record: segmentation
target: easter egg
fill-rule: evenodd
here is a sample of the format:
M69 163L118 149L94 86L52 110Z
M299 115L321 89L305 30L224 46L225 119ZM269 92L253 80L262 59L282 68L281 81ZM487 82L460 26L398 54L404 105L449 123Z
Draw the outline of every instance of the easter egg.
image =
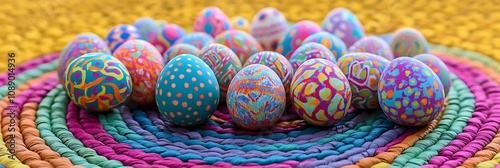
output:
M314 42L321 44L326 47L332 52L336 59L337 59L346 54L347 54L347 48L343 41L339 38L332 34L327 32L320 32L312 35L306 38L303 43Z
M258 42L262 45L265 50L270 51L274 51L276 48L280 40L287 32L289 28L288 22L285 17L280 11L275 8L271 7L266 7L257 12L253 18L251 22L249 31L251 35L255 37Z
M149 42L156 47L158 51L162 54L164 54L177 40L186 35L186 33L183 28L175 24L160 24L158 28L158 32L151 38L150 38Z
M364 52L373 54L384 57L385 58L389 60L395 59L394 58L394 56L390 47L389 44L382 39L376 36L367 36L362 38L356 42L349 48L349 52Z
M161 72L157 82L155 98L160 113L164 115L170 123L182 126L195 126L205 123L215 111L219 103L219 98L220 92L216 77L208 65L199 58L193 55L183 54L175 58L165 65L165 67Z
M347 77L342 72L335 64L328 60L315 58L308 60L301 65L296 71L291 83L290 90L290 95L292 103L292 107L300 117L310 124L318 126L330 126L342 120L346 115L350 107L352 94Z
M240 60L240 62L244 62L252 55L263 50L262 46L259 43L254 37L247 33L243 31L239 30L230 30L219 34L216 38L216 42L220 44L222 44L230 48L237 55Z
M125 41L129 40L134 39L143 39L143 37L137 28L131 25L124 24L120 24L112 28L105 39L105 41L110 49L112 54L120 45L122 45Z
M349 81L352 92L352 106L358 109L380 109L377 93L378 83L382 74L389 62L388 60L380 56L368 53L361 53L353 53L347 54L342 57L338 60L337 64Z
M64 74L66 82L63 86L66 91L69 98L74 104L87 111L94 112L108 111L123 104L127 100L131 93L133 88L132 83L132 79L126 67L116 58L106 53L89 53L74 59L69 65Z
M262 51L264 52L259 52L253 55L245 62L243 66L245 67L254 64L261 64L266 66L270 68L278 75L282 82L285 88L285 92L288 93L290 85L291 80L294 74L292 65L289 62L284 56L276 52L270 51Z
M304 20L297 23L290 27L288 31L285 34L279 41L277 46L276 51L284 56L288 59L290 58L296 49L302 45L304 40L311 35L320 32L321 30L320 26L315 23L312 21L308 20Z
M179 43L181 44L176 44L171 46L163 55L163 59L166 65L166 63L167 63L175 57L179 55L185 54L198 55L198 54L200 51L197 47L193 46L194 45Z
M210 6L201 11L201 12L196 19L193 27L193 31L196 32L203 32L208 34L213 37L217 36L219 34L225 31L233 29L231 22L227 16L222 10L217 7L211 6Z
M412 57L421 54L429 52L429 48L430 48L428 43L424 36L417 30L413 28L401 28L394 33L390 46L395 58L405 56Z
M452 81L451 82L450 71L449 69L446 65L442 60L435 56L431 54L420 54L414 57L414 58L422 62L432 69L434 73L438 76L443 86L445 94L445 96L447 96L451 87Z
M282 82L276 73L266 66L259 64L252 64L239 71L233 79L229 86L227 96L227 104L231 118L237 125L245 129L252 130L257 130L272 127L279 119L283 115L286 105L286 94Z
M429 124L432 121L437 118L444 107L445 100L444 89L439 77L425 64L413 58L407 57L401 57L395 59L387 66L382 75L378 84L378 97L380 106L387 117L395 123L406 126L420 126Z
M113 56L122 62L127 69L129 73L132 78L132 83L133 87L131 95L130 100L135 103L144 105L151 104L155 103L155 88L159 73L160 73L164 66L164 62L162 57L155 47L146 41L142 40L129 40L122 44L113 54Z
M294 52L289 60L294 70L296 70L302 64L306 61L310 59L317 58L322 58L334 63L336 63L336 59L335 57L329 49L322 45L318 43L314 42L310 42L306 43L301 46Z
M213 38L209 35L205 33L201 32L192 32L194 33L187 34L181 38L177 40L174 44L189 44L194 46L198 48L198 49L202 49L207 46L215 42Z
M70 43L66 45L59 56L58 61L57 69L58 73L59 82L64 85L64 74L68 66L75 58L79 57L88 53L100 53L111 54L111 52L105 41L95 34L91 33L81 33L76 36Z
M220 97L221 101L225 101L228 87L234 77L241 69L242 65L239 59L233 51L229 48L221 44L212 44L203 49L198 56L200 58L210 67L211 67L216 77L220 87Z
M239 16L235 16L237 17L234 17L230 19L233 27L238 30L247 31L249 27L249 22L246 18Z
M345 43L347 47L349 47L364 36L365 36L364 28L355 15L349 10L345 8L336 8L329 12L324 20L323 19L322 28L323 30L331 33L340 38Z
M158 31L158 27L155 21L156 20L154 20L150 18L144 17L136 20L133 25L134 26L138 29L140 33L144 40L149 41L151 37L155 36L156 35Z

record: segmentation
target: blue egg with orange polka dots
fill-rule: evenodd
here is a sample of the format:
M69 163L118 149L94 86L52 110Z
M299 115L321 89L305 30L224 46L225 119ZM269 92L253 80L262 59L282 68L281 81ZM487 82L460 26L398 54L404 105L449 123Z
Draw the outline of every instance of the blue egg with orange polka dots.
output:
M211 68L201 59L191 54L183 54L176 57L169 62L160 73L157 83L155 96L157 105L159 110L171 123L182 126L195 126L205 123L215 111L219 103L220 95L219 85L216 77Z

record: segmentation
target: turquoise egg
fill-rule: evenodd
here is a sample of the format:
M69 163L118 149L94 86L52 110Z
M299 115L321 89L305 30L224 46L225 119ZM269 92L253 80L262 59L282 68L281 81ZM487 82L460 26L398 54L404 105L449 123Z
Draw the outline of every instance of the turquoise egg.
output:
M171 123L182 126L195 126L205 123L215 111L219 104L220 92L219 85L216 77L211 68L201 59L193 55L188 54L184 54L176 57L166 64L164 69L161 72L157 82L156 91L156 102L159 110Z
M306 38L303 43L314 42L321 44L329 49L335 57L337 59L346 54L347 54L347 48L345 44L341 39L334 35L330 33L326 32L320 32L312 35Z

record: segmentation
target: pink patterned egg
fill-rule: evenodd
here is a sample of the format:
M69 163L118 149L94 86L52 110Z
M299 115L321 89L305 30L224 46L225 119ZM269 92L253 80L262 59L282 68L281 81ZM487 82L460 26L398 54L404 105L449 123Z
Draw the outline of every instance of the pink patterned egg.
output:
M289 28L288 23L284 15L280 11L275 8L271 7L267 7L260 10L253 18L251 23L249 32L253 36L258 40L265 50L271 51L275 50L280 40L287 32Z
M391 44L390 45L391 48L395 58L401 57L404 56L411 57L415 56L419 54L428 53L430 49L429 45L427 41L423 35L416 29L412 28L401 28L394 33Z
M353 44L349 49L349 52L364 52L373 54L384 57L385 58L389 60L395 59L394 58L394 56L390 47L384 40L376 36L366 36L361 39Z
M351 104L352 92L347 78L337 66L330 61L323 59L317 58L315 59L311 59L303 63L296 71L291 83L290 92L293 110L307 122L313 125L322 126L330 126L342 120L347 114Z
M329 49L322 45L318 43L314 42L308 42L299 47L292 55L289 61L294 69L297 69L303 63L310 59L319 58L325 59L331 62L336 63L336 59L335 57Z
M243 31L239 30L230 30L219 34L216 38L216 42L220 44L222 44L228 47L234 52L236 53L240 60L240 62L244 62L252 55L263 50L262 46L259 43L254 37L247 33Z
M164 62L162 56L155 47L146 41L142 40L129 40L121 45L113 54L113 56L122 62L129 72L132 79L132 92L130 98L132 102L140 104L151 104L155 103L155 94L156 84L158 77L164 66Z
M320 32L321 30L320 26L316 24L316 23L309 20L305 20L297 23L290 27L290 28L281 39L278 44L276 51L284 56L288 59L290 59L290 58L296 49L301 45L302 45L304 40L311 35Z
M365 36L364 28L355 15L349 10L345 8L337 8L329 12L323 22L322 27L323 30L331 33L343 40L347 47L349 47L353 44L360 39Z
M228 30L232 30L233 28L231 22L227 16L222 10L217 7L213 6L212 6L205 8L198 16L193 27L194 32L203 32L208 34L214 37L223 32Z
M179 39L186 35L186 33L183 28L175 24L168 24L164 23L166 24L159 24L158 32L154 36L150 38L149 42L156 47L158 51L162 54L163 54Z

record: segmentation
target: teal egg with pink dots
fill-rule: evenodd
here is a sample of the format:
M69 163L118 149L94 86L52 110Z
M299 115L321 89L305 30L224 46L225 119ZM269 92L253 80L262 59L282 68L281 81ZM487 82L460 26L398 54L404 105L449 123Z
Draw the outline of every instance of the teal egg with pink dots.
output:
M345 44L341 39L334 35L330 33L326 32L320 32L312 35L306 38L303 43L314 42L321 44L329 49L335 57L337 59L346 54L347 54L347 48Z
M64 78L64 74L68 66L74 59L79 57L88 53L100 53L111 54L111 52L105 41L95 34L93 33L80 33L68 44L64 47L59 56L57 68L60 84L64 84L65 79Z
M401 57L395 59L389 63L384 71L378 84L378 97L380 106L387 117L392 121L398 124L406 126L420 126L428 124L439 116L439 113L444 109L445 97L444 88L438 76L434 73L432 69L422 62L416 59L409 57Z
M160 73L157 83L155 96L157 105L160 113L164 115L170 123L181 126L195 126L205 123L215 111L219 103L220 95L220 91L216 76L210 67L202 60L196 56L189 54L183 54L176 57L166 64L164 69Z
M288 59L290 58L296 49L300 47L303 43L304 40L311 35L316 33L321 32L321 27L314 22L309 20L305 20L297 23L291 26L278 43L277 48L276 46L276 51L284 56Z
M425 64L434 71L441 81L441 84L442 82L444 88L445 96L449 93L451 86L452 81L451 83L450 71L449 69L443 61L439 58L431 54L420 54L414 57L414 58L424 63Z
M318 43L314 42L308 42L299 47L292 55L289 61L295 71L302 63L303 63L310 59L319 58L325 59L334 63L336 63L336 59L335 57L329 49L322 45Z
M124 64L118 59L109 54L101 53L89 53L74 59L68 66L64 74L65 77L65 81L63 86L70 100L82 109L92 112L97 112L108 111L121 105L130 97L133 87L131 75Z
M120 46L125 42L132 39L140 39L144 40L144 38L140 32L135 26L126 24L121 24L112 28L109 32L105 39L105 41L110 49L111 49L111 53L112 53Z

